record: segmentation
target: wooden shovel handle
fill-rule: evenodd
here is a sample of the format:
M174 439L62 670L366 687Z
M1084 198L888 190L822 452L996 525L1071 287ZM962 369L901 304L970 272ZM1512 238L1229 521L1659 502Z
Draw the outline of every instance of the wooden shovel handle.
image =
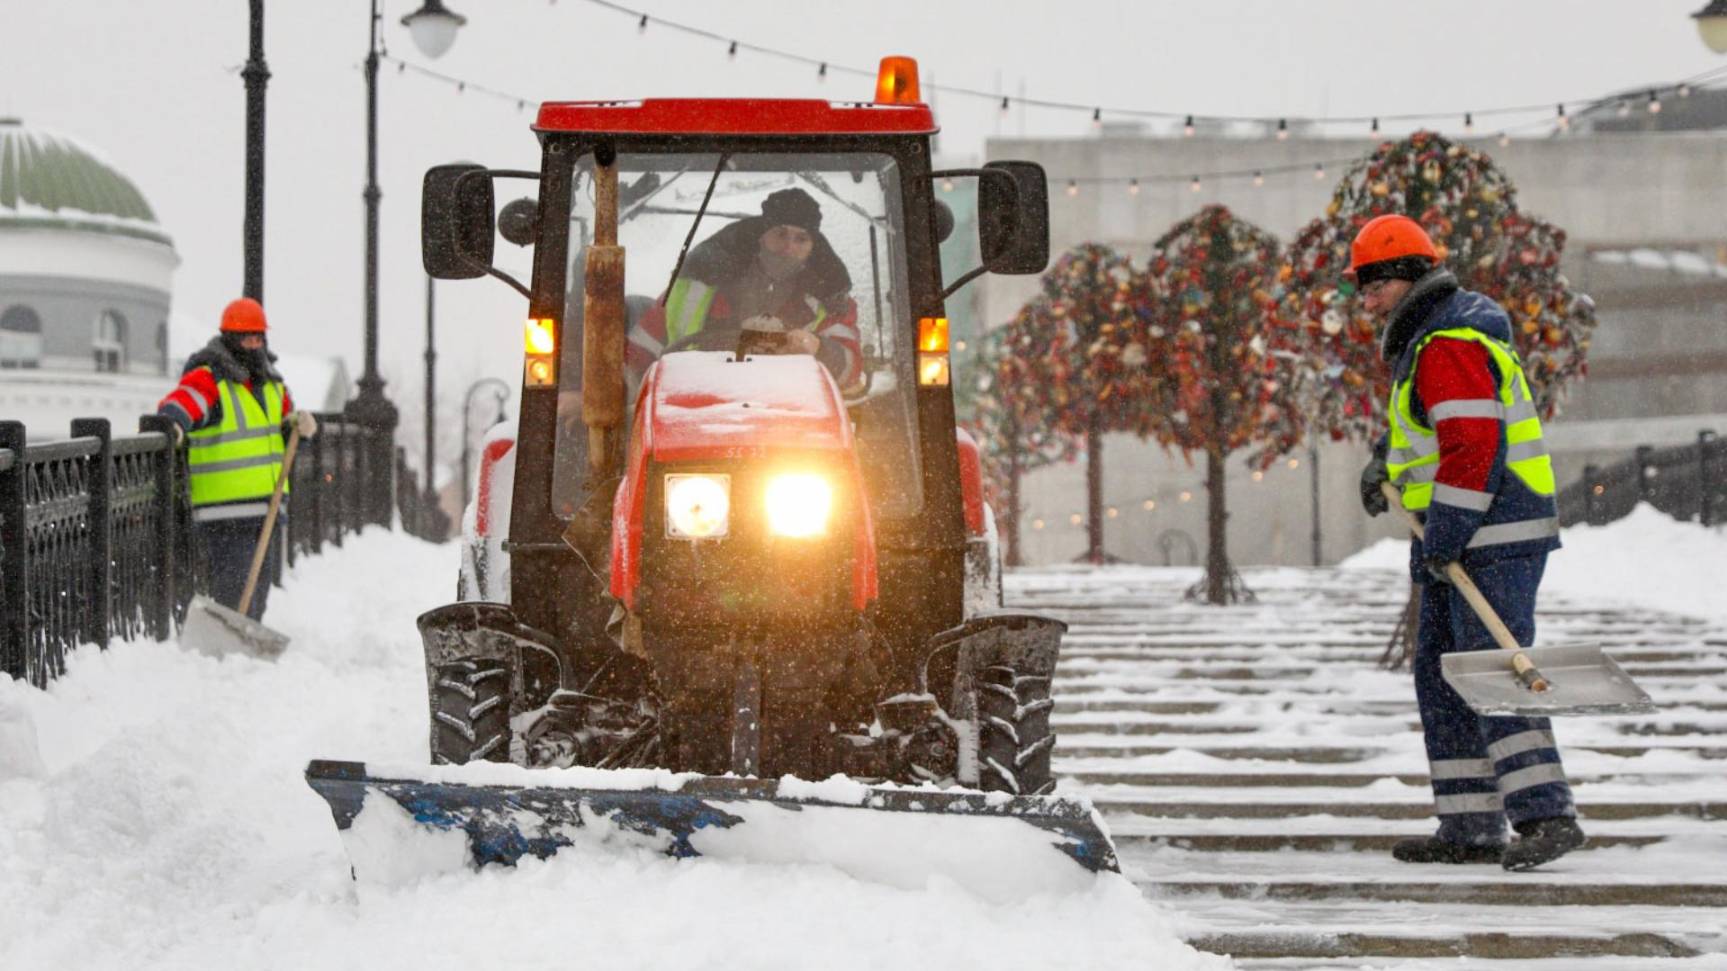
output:
M299 426L295 423L286 446L280 474L276 482L252 561L238 609L240 613L247 615L268 549L268 545L300 438Z
M1483 595L1458 562L1452 560L1445 567L1447 577L1461 593L1501 648L1514 652L1510 664L1518 677L1531 691L1545 692L1550 686ZM1415 514L1403 506L1400 491L1389 482L1381 482L1381 489L1391 507L1400 513L1417 539L1424 539L1424 528Z

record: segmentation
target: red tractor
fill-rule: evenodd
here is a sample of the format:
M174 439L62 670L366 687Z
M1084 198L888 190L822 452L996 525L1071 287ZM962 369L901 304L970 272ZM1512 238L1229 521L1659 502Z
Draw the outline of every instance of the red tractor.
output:
M422 615L433 763L509 762L527 769L664 769L703 776L642 789L534 772L519 785L436 772L381 775L358 763L313 762L307 776L348 829L370 792L387 795L426 826L467 831L477 863L550 852L597 817L643 832L671 834L673 853L699 852L691 834L741 817L722 809L755 800L798 810L825 797L765 780L843 775L868 782L867 808L1013 816L1057 834L1051 845L1093 869L1114 869L1113 849L1084 804L1051 797L1051 681L1064 624L1051 618L1001 610L993 530L981 493L976 447L955 424L944 299L982 272L1037 274L1048 262L1045 174L1032 162L995 162L975 170L931 170L932 113L918 98L915 63L886 58L875 102L700 100L545 103L537 116L544 161L538 173L449 164L427 172L423 202L423 265L437 279L498 276L529 298L517 433L489 442L465 550L461 601ZM975 178L981 265L945 280L936 248L956 227L934 184ZM529 286L492 266L495 236L535 249ZM493 185L516 178L536 183L537 193L496 209Z

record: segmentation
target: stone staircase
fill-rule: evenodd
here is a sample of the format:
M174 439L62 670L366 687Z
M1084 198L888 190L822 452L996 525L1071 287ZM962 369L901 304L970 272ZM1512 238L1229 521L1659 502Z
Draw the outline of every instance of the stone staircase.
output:
M1727 967L1727 628L1641 609L1595 608L1544 594L1538 644L1597 643L1606 647L1662 707L1650 715L1556 719L1555 727L1590 846L1540 870L1514 875L1491 866L1419 867L1395 862L1387 853L1395 839L1431 832L1434 824L1410 676L1375 666L1409 590L1401 573L1278 569L1245 572L1259 603L1218 609L1189 604L1181 598L1194 570L1072 568L1020 572L1008 578L1009 603L1059 616L1071 624L1056 682L1057 769L1063 790L1086 793L1109 820L1126 873L1169 911L1188 940L1200 949L1234 955L1244 968L1435 967L1550 968Z

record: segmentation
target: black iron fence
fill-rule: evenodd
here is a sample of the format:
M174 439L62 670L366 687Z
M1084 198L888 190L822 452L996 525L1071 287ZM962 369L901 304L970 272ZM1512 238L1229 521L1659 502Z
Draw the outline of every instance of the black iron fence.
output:
M1695 443L1667 448L1639 447L1630 458L1607 466L1586 465L1581 479L1561 489L1557 498L1562 526L1580 524L1603 525L1628 515L1639 502L1646 502L1676 519L1714 525L1727 520L1727 442L1711 431L1702 431Z
M69 439L27 445L24 424L0 420L0 671L41 687L64 671L66 654L80 643L107 646L111 639L171 637L193 593L206 589L193 535L183 449L175 449L168 420L145 415L135 436L114 437L106 419L76 419ZM290 562L369 524L391 524L394 464L390 434L348 423L340 414L319 415L321 434L306 443L292 470L284 543Z

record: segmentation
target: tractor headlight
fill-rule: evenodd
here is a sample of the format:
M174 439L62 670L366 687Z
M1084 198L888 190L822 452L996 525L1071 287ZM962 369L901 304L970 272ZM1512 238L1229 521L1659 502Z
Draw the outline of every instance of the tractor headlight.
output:
M665 480L666 528L668 536L692 539L714 538L726 535L729 526L730 476L721 474L668 474Z
M825 477L811 473L784 473L771 477L765 491L765 508L771 533L781 537L805 538L823 535L827 532L832 505L832 487Z

